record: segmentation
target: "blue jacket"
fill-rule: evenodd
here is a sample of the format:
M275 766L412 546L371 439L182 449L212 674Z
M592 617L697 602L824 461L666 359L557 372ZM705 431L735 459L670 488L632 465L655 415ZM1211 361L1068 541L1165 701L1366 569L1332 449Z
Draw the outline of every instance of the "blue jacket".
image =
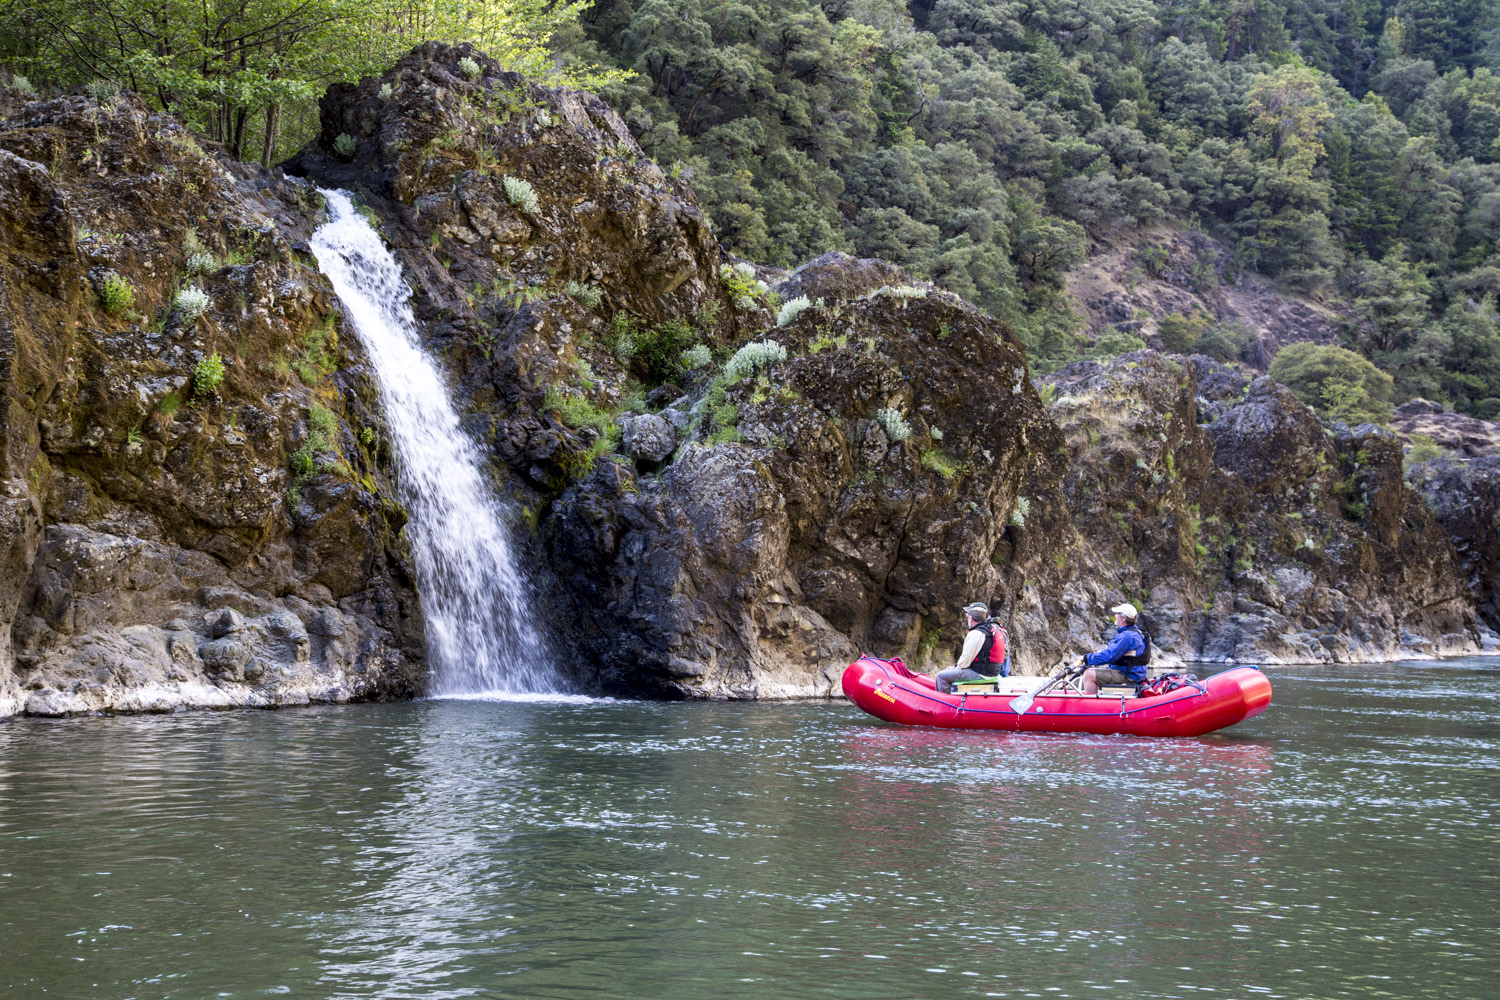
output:
M1089 665L1099 666L1115 665L1122 658L1142 655L1145 651L1145 640L1137 626L1128 625L1118 628L1114 637L1105 649L1086 655L1084 659ZM1149 669L1144 665L1118 667L1129 681L1136 682L1145 681Z

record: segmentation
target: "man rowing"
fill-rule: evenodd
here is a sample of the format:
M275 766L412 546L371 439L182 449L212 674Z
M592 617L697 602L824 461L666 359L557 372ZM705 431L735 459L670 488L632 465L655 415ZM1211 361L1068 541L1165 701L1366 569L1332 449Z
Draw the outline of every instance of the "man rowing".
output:
M1110 685L1140 684L1146 680L1150 656L1150 641L1137 624L1138 611L1134 605L1127 602L1111 608L1116 628L1115 635L1105 648L1086 655L1080 660L1080 666L1087 666L1082 678L1084 690L1090 694L1096 694L1101 684Z

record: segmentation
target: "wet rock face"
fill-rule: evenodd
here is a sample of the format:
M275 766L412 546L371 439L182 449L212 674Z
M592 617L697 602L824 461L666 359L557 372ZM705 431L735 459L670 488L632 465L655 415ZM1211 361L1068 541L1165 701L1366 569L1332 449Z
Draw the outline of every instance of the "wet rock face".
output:
M103 534L73 524L48 527L13 627L23 710L36 715L101 711L169 711L187 705L203 707L266 706L367 698L385 693L392 677L410 673L402 652L389 638L400 629L397 594L376 592L374 600L321 608L292 594L277 599L238 588L217 561L206 555L132 537Z
M1500 648L1493 636L1500 628L1500 457L1484 456L1467 461L1446 457L1419 464L1410 470L1408 477L1411 484L1423 497L1452 540L1458 562L1482 623L1492 633L1486 637L1485 649Z
M400 562L401 511L390 500L378 447L361 445L358 426L380 427L355 344L343 341L330 293L307 257L292 249L314 223L309 192L271 176L238 177L236 165L207 156L180 126L129 96L4 102L0 128L0 565L0 713L131 710L410 695L421 686L420 619ZM253 621L222 635L208 621L251 609L306 620L331 609L346 622L342 650L316 674L281 672L285 643L262 640ZM309 440L313 406L325 409L336 430L298 473L288 457ZM208 305L200 316L175 308L175 294L187 284L204 290ZM212 354L224 362L223 381L210 386L194 374Z
M1186 359L1141 352L1104 365L1083 362L1047 378L1054 401L1049 411L1068 439L1067 461L1038 462L1026 486L1039 498L1033 509L1047 538L1073 538L1048 568L1045 552L1023 544L1013 570L1034 581L1051 632L1084 643L1100 630L1103 609L1123 598L1143 608L1164 652L1183 659L1250 662L1364 661L1477 650L1482 640L1464 577L1446 531L1421 497L1403 483L1401 444L1391 433L1371 426L1328 430L1284 387L1201 357ZM1046 593L1062 594L1049 614Z
M675 459L660 474L606 462L558 499L549 536L557 572L579 597L595 629L578 639L602 667L601 678L613 686L693 697L767 697L829 694L846 664L865 648L916 658L925 633L953 626L958 607L1001 583L990 558L1005 529L1030 447L1056 441L1025 373L1023 355L1006 329L958 301L934 294L908 303L886 297L865 298L831 302L772 332L789 357L770 374L729 385L725 401L738 409L738 442L713 444L701 422L690 427ZM883 413L900 415L907 428L902 433Z

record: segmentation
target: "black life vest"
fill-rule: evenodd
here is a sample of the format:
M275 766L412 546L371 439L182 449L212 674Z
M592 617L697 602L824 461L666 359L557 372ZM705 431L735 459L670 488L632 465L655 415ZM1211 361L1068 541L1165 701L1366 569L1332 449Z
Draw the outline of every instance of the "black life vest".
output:
M1122 667L1142 667L1149 666L1153 653L1153 644L1149 633L1137 625L1132 625L1126 627L1127 631L1135 631L1142 637L1142 650L1140 654L1120 658L1112 665Z
M995 618L974 625L975 630L981 631L986 637L970 668L987 676L1009 677L1011 661L1007 629Z

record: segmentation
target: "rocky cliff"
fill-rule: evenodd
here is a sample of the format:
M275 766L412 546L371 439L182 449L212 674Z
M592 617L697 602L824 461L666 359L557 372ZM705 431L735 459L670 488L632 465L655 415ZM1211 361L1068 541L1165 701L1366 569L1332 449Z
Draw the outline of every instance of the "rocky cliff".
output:
M646 159L620 120L595 97L530 86L470 48L427 45L378 78L328 92L321 138L281 172L251 173L206 150L134 99L0 100L0 378L5 394L0 600L0 711L71 712L409 696L423 689L421 623L370 375L304 245L321 212L314 183L354 191L396 254L414 291L413 305L518 518L543 620L572 655L565 669L588 687L679 698L829 695L845 663L864 648L932 667L951 662L959 606L978 597L1005 609L1023 669L1040 670L1096 641L1107 605L1128 597L1147 608L1160 643L1178 658L1356 661L1479 649L1496 612L1472 582L1489 571L1474 537L1487 526L1450 515L1403 482L1401 442L1377 428L1326 428L1284 388L1236 367L1146 352L1032 381L1020 343L1000 322L882 262L828 255L786 274L723 255L686 185Z
M402 512L388 501L371 390L319 276L289 244L308 219L296 207L301 189L234 176L172 120L150 113L134 96L27 101L7 91L0 109L0 390L0 477L5 485L0 550L0 711L165 710L180 706L265 705L412 695L422 687L420 613L401 556Z

